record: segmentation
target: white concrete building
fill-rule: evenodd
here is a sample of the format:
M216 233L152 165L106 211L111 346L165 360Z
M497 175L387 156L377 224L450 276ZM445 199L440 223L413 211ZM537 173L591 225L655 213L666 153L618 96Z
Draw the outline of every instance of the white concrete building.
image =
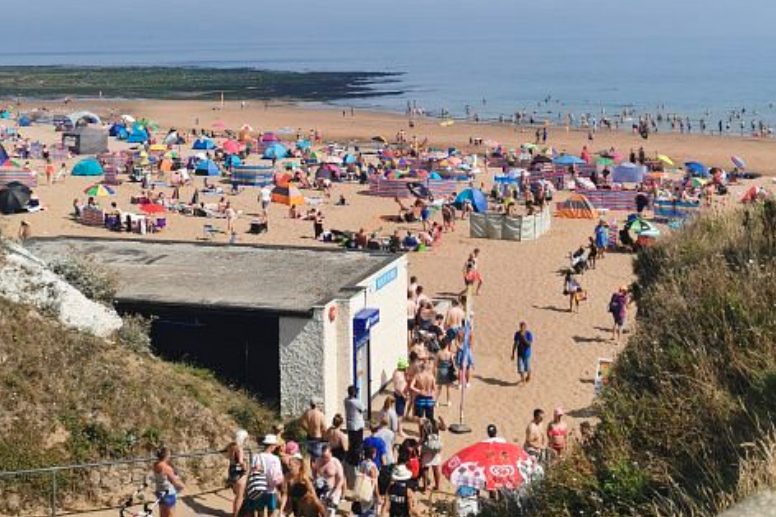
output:
M169 359L194 362L276 404L282 416L296 416L306 408L311 397L322 397L327 418L341 411L348 385L357 384L366 403L388 382L399 358L406 354L406 292L408 284L407 261L405 255L346 251L340 249L208 244L62 237L29 241L28 248L46 261L71 251L88 256L116 271L120 285L116 300L117 309L124 313L137 313L154 317L151 337L158 352Z

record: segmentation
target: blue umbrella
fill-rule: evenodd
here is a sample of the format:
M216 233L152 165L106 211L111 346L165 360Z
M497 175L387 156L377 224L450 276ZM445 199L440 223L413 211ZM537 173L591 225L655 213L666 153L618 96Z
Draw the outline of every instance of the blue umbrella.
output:
M565 154L553 159L553 163L559 165L563 165L567 166L587 163L580 158L576 156L570 155L565 155Z
M280 159L285 158L288 154L287 148L283 145L279 143L272 143L265 148L263 155L263 159Z
M467 188L456 196L455 203L460 209L467 201L471 203L476 213L486 213L488 206L487 199L480 189Z
M704 177L708 175L708 171L705 165L699 162L695 161L685 162L685 169L690 172L694 176L699 176Z

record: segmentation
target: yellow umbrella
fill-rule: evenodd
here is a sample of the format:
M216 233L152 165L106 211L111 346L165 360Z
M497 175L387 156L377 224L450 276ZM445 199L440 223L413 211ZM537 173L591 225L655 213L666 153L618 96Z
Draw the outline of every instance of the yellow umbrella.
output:
M671 159L671 158L663 154L658 154L657 157L658 160L666 165L670 166L674 166L674 163Z

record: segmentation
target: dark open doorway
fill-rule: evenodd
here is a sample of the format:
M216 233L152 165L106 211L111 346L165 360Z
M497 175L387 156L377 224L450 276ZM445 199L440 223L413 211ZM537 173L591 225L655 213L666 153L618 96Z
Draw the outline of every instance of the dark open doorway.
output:
M245 389L271 404L279 407L280 391L278 317L253 311L222 311L196 307L162 306L151 304L118 304L119 313L131 313L153 318L151 337L155 351L166 360L184 362L209 369L224 381Z

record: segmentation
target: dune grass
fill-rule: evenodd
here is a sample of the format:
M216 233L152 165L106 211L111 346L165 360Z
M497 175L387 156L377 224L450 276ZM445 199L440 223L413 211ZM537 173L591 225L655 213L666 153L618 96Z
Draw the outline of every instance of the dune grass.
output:
M773 422L776 408L776 204L769 202L732 213L707 215L637 257L635 264L639 326L613 368L611 382L595 405L599 421L593 441L551 471L545 481L534 489L523 515L714 515L735 501L774 481ZM513 510L499 515L517 515Z

